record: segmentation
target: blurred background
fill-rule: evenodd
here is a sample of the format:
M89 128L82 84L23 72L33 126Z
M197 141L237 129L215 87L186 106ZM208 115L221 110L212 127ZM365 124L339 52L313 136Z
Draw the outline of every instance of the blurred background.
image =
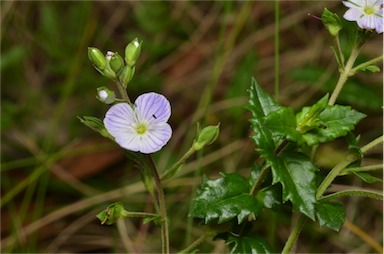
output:
M274 1L87 1L71 2L47 1L37 2L1 1L1 8L1 224L2 252L70 252L74 253L121 252L142 253L159 251L161 245L159 228L150 223L143 225L140 219L128 219L111 226L102 225L94 216L114 201L122 201L128 211L153 211L153 206L142 184L139 172L118 147L80 123L78 116L95 116L102 119L109 106L101 104L96 98L96 87L105 86L114 89L111 83L94 69L87 56L87 46L98 47L103 53L110 49L123 55L125 46L136 37L143 41L141 55L137 64L135 75L127 90L132 99L148 91L162 93L171 101L172 111L170 123L174 131L173 136L165 148L154 156L160 171L167 168L187 151L195 135L197 120L205 125L220 123L221 132L217 141L197 156L191 158L175 179L166 183L167 208L171 213L171 247L173 251L181 250L198 237L204 229L197 221L190 230L191 221L187 219L190 198L201 181L201 175L216 178L219 171L248 174L253 163L259 157L250 138L249 113L244 108L248 99L248 90L252 75L266 91L274 95L275 69L275 54L279 53L279 103L297 109L316 101L332 90L338 78L338 68L331 49L332 39L318 19L325 7L342 16L346 9L340 1L281 1L279 7L279 52L274 51L275 27ZM347 212L347 222L339 233L308 222L298 241L296 252L354 252L364 253L379 252L382 245L382 202L360 198L343 199ZM337 103L348 105L368 115L356 128L355 133L361 135L361 146L382 134L382 72L358 74L347 82ZM290 211L284 211L278 216L263 212L254 231L270 241L277 252L282 249L290 230ZM317 164L325 174L347 154L346 142L342 139L318 148ZM375 34L365 45L357 63L382 55L382 36ZM336 179L334 190L341 190L351 185L382 190L382 182L368 185L355 177L345 176ZM200 252L222 253L229 251L224 242L211 240L200 246ZM369 153L362 163L368 165L382 163L382 148L377 148ZM341 41L347 53L349 49L347 39ZM382 173L377 173L375 177L382 178Z

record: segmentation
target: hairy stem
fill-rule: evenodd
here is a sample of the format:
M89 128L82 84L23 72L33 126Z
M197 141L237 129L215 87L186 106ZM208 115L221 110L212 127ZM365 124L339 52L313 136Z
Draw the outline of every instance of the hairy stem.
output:
M288 239L282 251L283 254L286 254L290 252L298 237L307 219L303 214L300 214L300 215L294 226L293 230L292 230Z
M168 222L167 213L165 203L164 193L161 181L156 167L151 156L147 155L146 157L149 163L149 166L151 170L155 184L155 188L158 195L158 201L160 212L161 219L162 239L162 253L169 253L169 239Z
M328 103L328 105L334 105L341 91L349 76L351 76L350 73L352 69L354 63L359 53L360 49L360 47L357 47L353 49L349 58L346 64L344 69L341 70L341 73L338 81L332 94Z
M196 152L196 151L192 146L183 156L180 160L175 163L171 168L166 170L164 174L161 176L161 180L163 180L163 181L168 179L174 175L181 165L185 163L185 162L190 156Z

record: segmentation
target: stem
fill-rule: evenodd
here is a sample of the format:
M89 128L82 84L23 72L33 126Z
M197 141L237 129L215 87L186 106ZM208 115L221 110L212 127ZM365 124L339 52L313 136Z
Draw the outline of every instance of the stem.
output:
M373 191L363 190L357 189L359 190L348 190L342 191L325 196L320 199L320 200L324 201L331 200L343 197L350 196L358 196L367 197L380 200L383 200L383 195L380 193Z
M171 168L166 170L164 174L161 176L161 180L163 180L163 181L168 179L174 175L181 165L185 163L185 162L190 156L196 152L196 151L192 146L182 157L179 161L176 162Z
M361 157L355 154L349 154L346 159L342 161L333 168L328 174L320 185L317 191L316 195L316 199L319 200L329 186L338 175L350 164L356 160L360 158ZM364 146L360 149L363 154L365 153L377 145L383 142L383 136L382 136L378 138L377 138L368 144Z
M203 241L209 237L213 236L214 234L207 233L202 235L198 238L198 239L193 242L193 243L183 250L177 253L188 253L195 249L195 248L203 242L205 242Z
M341 71L344 70L344 63L345 61L344 56L342 52L340 42L338 34L335 38L335 46L336 44L335 52L338 64L339 64L339 68Z
M383 164L376 164L378 165L373 165L361 167L349 168L347 168L340 173L340 176L347 175L351 173L360 172L371 171L376 170L383 169Z
M132 104L130 100L126 90L121 82L117 80L115 80L115 83L118 88L120 94L124 101L126 101L128 104Z
M336 100L340 93L343 87L349 76L351 76L350 73L354 63L359 53L361 47L357 47L353 49L349 58L346 64L344 69L341 72L341 74L333 92L330 99L328 103L328 105L334 105L336 101Z
M162 184L155 165L151 156L147 155L146 157L149 163L149 166L151 170L155 184L155 186L158 196L158 201L160 212L161 219L162 239L162 253L169 253L169 238L168 223L167 212L166 210L164 194Z
M383 56L378 56L380 57L377 57L373 59L358 65L359 66L354 67L350 72L350 75L354 75L357 71L366 67L375 63L383 60Z
M293 230L292 230L290 235L282 251L283 254L289 253L290 252L298 237L307 219L304 215L300 214L300 215L294 226Z

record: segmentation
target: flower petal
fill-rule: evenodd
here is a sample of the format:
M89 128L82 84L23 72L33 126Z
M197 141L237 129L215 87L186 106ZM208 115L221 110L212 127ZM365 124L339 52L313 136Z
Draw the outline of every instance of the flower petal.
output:
M135 110L139 119L143 120L159 122L166 122L170 118L171 112L171 107L169 102L163 95L151 92L139 96L135 102Z
M111 107L107 112L105 117L103 121L106 128L109 133L114 137L116 142L121 146L127 149L132 150L137 150L139 149L129 149L127 143L132 142L135 138L131 135L135 135L136 133L134 126L136 122L135 114L132 108L129 104L125 103L120 103Z
M352 9L347 10L343 16L343 18L349 21L356 21L360 19L361 13L358 9L350 8Z
M172 130L169 124L167 123L162 123L162 124L155 126L151 126L150 129L146 135L143 135L141 142L140 152L147 154L156 152L160 150L163 146L165 146L170 139L172 134Z

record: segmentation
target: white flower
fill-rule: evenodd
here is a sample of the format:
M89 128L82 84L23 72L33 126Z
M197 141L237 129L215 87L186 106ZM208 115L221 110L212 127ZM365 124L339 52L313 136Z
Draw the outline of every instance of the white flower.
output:
M171 109L169 101L162 95L152 92L151 93L141 94L136 100L133 106L126 103L120 103L113 106L108 110L104 119L104 124L107 130L115 139L118 144L125 149L146 154L157 152L168 142L172 134L172 130L170 126L167 122L171 114Z
M343 16L346 20L351 21L356 21L359 27L363 29L375 29L377 33L383 33L383 0L354 0L352 1L343 1L344 5L349 8Z

